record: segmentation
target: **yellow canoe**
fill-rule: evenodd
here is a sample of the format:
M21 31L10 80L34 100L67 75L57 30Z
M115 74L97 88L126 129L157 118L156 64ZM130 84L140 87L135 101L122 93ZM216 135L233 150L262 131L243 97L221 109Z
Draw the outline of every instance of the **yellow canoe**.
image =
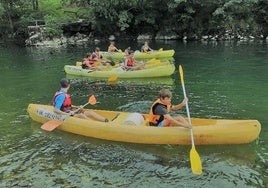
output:
M159 59L173 57L175 53L175 51L173 50L155 50L147 53L136 51L134 54L134 58L137 59L146 59L157 58ZM110 52L100 51L100 53L104 58L113 59L123 59L125 55L125 52Z
M173 74L175 70L175 67L173 63L166 62L162 62L158 63L154 63L150 65L145 65L145 69L138 70L132 71L125 71L121 69L121 68L117 66L117 67L111 69L111 67L104 67L104 70L98 70L94 71L86 69L82 69L81 66L66 65L65 64L64 69L66 73L72 75L89 77L96 78L108 78L117 74L118 78L145 78L158 77L162 77L169 76Z
M127 78L118 80L117 84L120 85L152 85L150 84L157 85L168 85L170 86L174 84L174 79L169 76L167 77L154 77L153 79L151 78ZM67 74L66 77L66 78L71 79L78 79L81 81L86 80L84 81L98 82L99 84L102 82L106 84L107 80L107 78L96 78L79 76Z
M189 145L191 144L190 133L189 129L181 127L156 127L148 126L148 121L142 118L141 114L135 113L115 111L95 110L94 111L108 118L111 122L107 123L92 120L88 120L76 118L77 117L64 116L53 113L53 107L48 105L34 104L29 104L28 109L28 113L33 120L42 123L44 123L52 119L61 119L63 122L57 129L76 134L106 140L145 144L166 144ZM259 136L261 129L261 124L256 120L238 120L216 119L211 119L191 118L192 122L195 144L198 145L227 144L244 144L252 142ZM142 116L147 118L147 113Z

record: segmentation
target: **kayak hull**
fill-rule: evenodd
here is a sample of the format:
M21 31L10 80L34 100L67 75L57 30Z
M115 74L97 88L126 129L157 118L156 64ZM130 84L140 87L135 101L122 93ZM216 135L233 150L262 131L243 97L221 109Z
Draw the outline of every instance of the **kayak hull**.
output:
M161 63L164 65L160 65L153 67L140 70L130 71L124 71L119 67L111 69L112 70L94 71L86 69L82 69L81 66L77 66L67 65L64 66L64 69L67 74L78 76L82 76L96 78L108 78L117 74L118 78L141 78L160 77L164 77L169 76L173 74L175 70L175 67L173 63Z
M175 53L175 51L173 50L163 50L161 51L154 51L146 53L142 52L135 52L134 54L134 58L137 59L150 59L155 58L159 59L173 57ZM125 55L125 53L123 52L109 52L101 51L100 53L104 58L111 59L123 59Z
M191 145L190 133L189 129L181 127L158 127L148 126L148 121L144 120L139 125L129 124L126 120L134 113L117 111L95 110L94 111L106 117L111 121L108 123L91 120L87 120L74 117L60 115L53 113L53 107L48 105L34 104L29 104L28 109L28 113L33 120L38 122L43 123L53 119L61 119L63 122L57 129L68 132L89 137L107 140L143 144L163 144L186 145ZM213 119L191 118L192 122L195 144L200 145L236 144L244 144L252 142L259 136L261 129L261 124L256 120L237 120L217 119ZM142 116L148 117L147 113Z

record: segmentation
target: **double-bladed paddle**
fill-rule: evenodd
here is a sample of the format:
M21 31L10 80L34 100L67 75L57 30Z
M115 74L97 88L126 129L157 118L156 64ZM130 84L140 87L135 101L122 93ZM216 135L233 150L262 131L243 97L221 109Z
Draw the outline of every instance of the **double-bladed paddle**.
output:
M51 120L45 123L41 126L41 129L48 131L51 131L58 127L58 126L62 124L62 120ZM91 95L89 98L87 103L80 107L76 110L73 112L76 113L83 108L89 104L94 105L96 104L96 99L94 95Z
M194 138L193 134L193 130L191 127L190 131L192 147L190 151L190 160L192 172L195 174L202 174L202 165L201 160L199 156L199 155L195 149ZM184 98L186 98L186 93L184 83L183 70L181 65L179 66L179 70L181 81L182 87L184 95ZM190 125L191 125L191 121L189 109L188 104L188 102L186 102L186 107L188 119Z

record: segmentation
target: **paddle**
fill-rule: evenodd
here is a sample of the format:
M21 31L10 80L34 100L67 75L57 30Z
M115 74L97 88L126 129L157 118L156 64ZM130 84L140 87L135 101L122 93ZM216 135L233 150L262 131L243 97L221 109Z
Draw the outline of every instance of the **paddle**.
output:
M118 75L114 75L108 78L108 82L111 82L112 83L117 81L118 77Z
M62 120L51 120L45 123L41 126L41 129L48 131L51 131L58 127L58 126L62 124ZM88 102L81 107L80 107L76 110L73 112L76 113L83 108L89 104L94 105L96 104L96 99L94 95L91 95L88 100Z
M202 174L202 167L201 160L199 156L199 155L195 149L193 133L193 129L192 128L190 129L191 139L192 147L190 151L190 160L192 172L195 174ZM179 71L181 80L182 87L184 95L184 98L186 98L186 93L184 84L183 71L181 64L179 67ZM186 102L186 108L187 112L188 120L191 126L191 121L189 109L188 104L188 102Z
M145 62L145 64L150 64L159 63L161 61L155 58L153 58Z

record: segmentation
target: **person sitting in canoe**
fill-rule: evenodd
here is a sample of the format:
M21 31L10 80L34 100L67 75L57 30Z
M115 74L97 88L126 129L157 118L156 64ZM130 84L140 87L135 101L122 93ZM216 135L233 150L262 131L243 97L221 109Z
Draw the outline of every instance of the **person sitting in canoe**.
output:
M62 78L60 82L61 88L60 90L56 91L56 93L55 93L52 101L54 108L53 112L58 114L65 115L69 115L77 117L84 119L90 119L92 118L102 122L106 122L110 121L106 118L98 114L91 110L82 111L84 110L82 109L81 109L76 113L72 110L74 109L78 109L82 107L79 107L72 105L70 94L68 94L68 91L70 87L70 82L68 79L64 78Z
M94 52L92 54L92 58L95 62L96 61L100 62L103 66L107 66L111 65L114 66L114 62L111 61L107 59L104 59L100 53L100 48L98 47L96 47Z
M118 50L115 45L113 41L111 41L109 47L108 48L108 52L119 52L122 50Z
M144 44L141 48L141 52L147 53L153 51L153 49L149 47L149 45L147 41L146 40Z
M180 103L176 105L171 105L172 93L167 89L163 89L161 90L160 90L158 98L152 105L149 112L149 125L152 126L164 127L173 126L181 126L187 128L191 128L191 125L181 116L177 116L173 117L168 113L172 110L175 111L181 109L184 105L185 107L187 100L188 102L188 98L186 98Z
M82 68L85 69L96 70L98 69L95 64L95 60L92 58L92 54L90 53L88 53L86 57L86 59L85 57L82 61Z
M145 68L145 66L143 62L135 60L134 56L134 52L135 51L127 49L129 50L125 50L126 55L125 55L124 59L124 63L122 67L124 71L125 70L129 71L136 70L140 70Z

